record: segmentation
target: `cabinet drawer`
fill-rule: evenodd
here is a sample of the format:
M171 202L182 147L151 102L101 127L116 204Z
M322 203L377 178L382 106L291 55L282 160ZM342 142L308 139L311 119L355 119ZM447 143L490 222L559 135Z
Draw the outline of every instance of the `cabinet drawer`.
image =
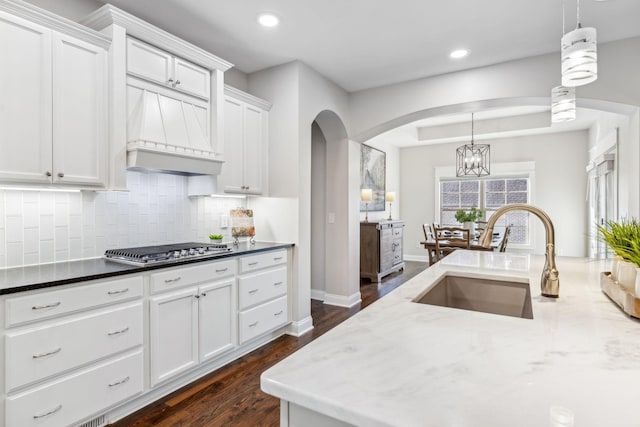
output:
M279 296L287 294L287 270L285 266L277 269L265 271L250 275L244 276L239 278L239 306L240 310L265 302Z
M98 282L91 282L67 289L38 293L22 297L9 298L5 301L6 317L5 322L8 327L70 313L76 311L141 297L143 292L143 276L132 276L123 279Z
M66 426L98 413L143 391L143 354L141 350L135 353L119 358L63 378L59 380L20 394L6 398L6 426L33 427L53 427Z
M287 263L287 250L281 250L277 251L268 252L251 256L241 257L240 260L240 272L243 273L251 271L276 265Z
M7 333L5 337L6 389L9 392L19 387L134 347L143 344L143 316L142 303L138 302L128 306L79 317L43 327Z
M403 227L399 226L401 227L393 227L392 231L393 233L393 237L396 239L401 239L403 235Z
M208 281L213 281L235 275L236 269L236 262L234 258L230 260L208 263L191 267L176 268L169 270L164 270L150 275L150 289L151 293L156 293Z
M288 320L287 297L285 296L275 300L253 308L244 312L240 312L239 318L240 328L239 326L240 342L241 344L247 341L279 326L286 324Z

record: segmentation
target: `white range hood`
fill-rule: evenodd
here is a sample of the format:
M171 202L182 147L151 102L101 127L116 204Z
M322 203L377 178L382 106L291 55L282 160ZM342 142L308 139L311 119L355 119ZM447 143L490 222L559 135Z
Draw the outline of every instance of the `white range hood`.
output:
M127 89L128 105L127 166L134 169L138 168L151 169L184 174L197 174L216 175L220 173L223 162L220 154L212 151L209 133L209 112L206 108L196 103L190 103L172 96L170 92L160 93L129 83Z

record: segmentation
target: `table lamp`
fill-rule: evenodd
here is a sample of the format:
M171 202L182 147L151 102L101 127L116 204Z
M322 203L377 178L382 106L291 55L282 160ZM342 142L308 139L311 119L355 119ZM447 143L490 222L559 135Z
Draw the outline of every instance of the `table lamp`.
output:
M385 201L388 202L389 202L389 215L388 220L392 220L392 216L391 212L392 202L396 201L395 200L395 192L386 192L385 197Z
M365 207L366 213L364 222L368 222L368 203L373 200L372 199L373 196L372 189L364 188L366 189L361 189L361 200L365 202Z

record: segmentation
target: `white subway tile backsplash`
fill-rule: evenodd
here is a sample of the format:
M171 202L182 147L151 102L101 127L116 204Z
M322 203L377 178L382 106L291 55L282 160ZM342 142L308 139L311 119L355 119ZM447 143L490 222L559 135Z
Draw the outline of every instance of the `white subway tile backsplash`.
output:
M69 238L75 238L80 239L82 236L82 215L69 215Z
M33 253L38 254L39 250L39 245L40 241L39 230L38 228L24 228L24 248L25 258L27 253Z
M12 191L5 191L5 197L4 201L5 209L5 216L15 216L22 215L23 211L23 193L18 191L10 190Z
M53 240L54 238L55 225L54 224L54 218L53 214L48 215L40 215L40 240Z
M0 268L37 263L44 263L101 256L105 250L119 247L142 246L187 241L207 241L209 233L230 233L230 229L220 230L218 220L220 214L228 214L229 210L238 206L239 200L220 198L190 198L186 196L187 177L152 173L128 172L129 192L104 191L71 193L0 191Z
M62 251L68 251L69 245L69 236L68 227L64 226L55 227L55 235L54 239L55 243L55 252Z
M23 265L34 265L39 264L40 260L39 259L39 252L32 252L30 253L26 253L24 254Z
M39 205L36 199L36 202L25 202L23 206L23 212L24 226L25 228L30 227L39 227Z
M6 225L5 229L6 235L5 235L7 243L23 242L23 216L9 215L5 219Z
M40 192L40 215L54 215L55 211L55 198L54 193L48 192Z
M23 242L8 242L6 247L7 251L6 256L6 261L7 267L15 267L19 266L24 265L23 250Z

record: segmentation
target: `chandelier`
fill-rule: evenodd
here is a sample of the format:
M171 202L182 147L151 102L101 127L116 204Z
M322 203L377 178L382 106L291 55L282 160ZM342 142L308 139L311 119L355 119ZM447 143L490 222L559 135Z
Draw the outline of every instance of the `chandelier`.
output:
M490 174L490 144L474 144L474 115L472 112L471 117L471 142L462 146L457 148L456 153L456 177L467 176L485 176Z

